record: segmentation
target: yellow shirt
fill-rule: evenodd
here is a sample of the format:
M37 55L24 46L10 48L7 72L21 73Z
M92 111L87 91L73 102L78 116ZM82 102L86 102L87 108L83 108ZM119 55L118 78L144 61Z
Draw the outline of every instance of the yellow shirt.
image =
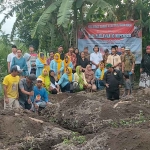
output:
M10 74L8 75L4 78L3 85L6 85L7 87L7 94L8 98L17 98L18 96L18 84L20 79L19 76L14 77Z

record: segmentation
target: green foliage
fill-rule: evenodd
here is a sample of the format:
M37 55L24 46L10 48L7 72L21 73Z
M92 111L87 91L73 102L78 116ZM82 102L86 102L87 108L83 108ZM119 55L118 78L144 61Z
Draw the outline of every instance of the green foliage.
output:
M68 145L73 144L78 144L76 145L80 144L83 144L86 140L85 136L80 136L79 133L75 132L72 132L71 137L70 139L66 138L68 139L64 139L63 143Z

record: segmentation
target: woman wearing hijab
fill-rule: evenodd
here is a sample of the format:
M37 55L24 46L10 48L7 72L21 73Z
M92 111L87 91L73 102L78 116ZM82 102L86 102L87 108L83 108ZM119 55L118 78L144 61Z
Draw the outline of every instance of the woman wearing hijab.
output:
M80 92L82 89L83 91L83 89L88 87L88 84L85 78L85 76L83 72L82 71L82 67L81 66L77 66L76 69L76 73L74 73L74 81L78 82Z
M65 73L66 72L66 68L69 67L73 69L73 65L71 61L69 56L65 56L63 63L62 61L63 72Z
M26 61L28 71L27 69L26 74L29 75L31 71L31 65L30 61L31 55L27 53L25 53L23 57L24 57Z
M88 89L90 89L92 91L96 91L97 87L96 89L95 80L95 76L93 71L92 70L91 65L87 65L84 73L85 74L85 78L88 84Z
M58 84L55 79L55 74L53 70L50 70L49 74L50 82L50 90L51 94L56 94L60 93L60 86Z
M72 92L70 90L70 86L73 81L74 81L74 77L72 72L72 68L68 67L67 69L66 67L66 73L63 74L60 79L58 83L58 85L62 86L61 87L61 91L64 92Z
M145 88L150 88L150 45L146 47L146 53L143 57L141 62L140 71L141 74L139 86Z
M24 57L22 55L22 50L18 49L17 52L16 58L15 56L12 60L11 68L14 66L18 65L22 71L20 74L20 76L27 76L26 72L28 71L26 61Z
M47 69L43 69L42 74L37 78L41 78L43 81L43 86L48 92L50 88L50 84L49 71Z
M42 70L45 68L46 70L47 66L46 57L45 58L44 53L41 52L38 54L38 58L36 60L36 77L40 76L42 74Z
M62 60L60 58L60 54L58 53L57 52L54 56L54 60L51 61L50 65L50 69L54 71L56 79L57 80L59 80L61 76L63 71Z
M99 67L96 71L95 73L96 83L97 89L101 90L104 89L105 86L103 81L104 77L104 73L108 70L105 68L104 62L100 62Z

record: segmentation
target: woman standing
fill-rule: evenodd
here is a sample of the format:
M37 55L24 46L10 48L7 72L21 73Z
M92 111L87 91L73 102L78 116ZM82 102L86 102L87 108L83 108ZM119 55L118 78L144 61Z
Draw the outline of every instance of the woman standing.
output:
M29 75L31 71L31 62L30 61L31 55L27 53L25 53L23 57L24 57L26 61L28 71L27 69L26 74Z
M36 60L36 77L40 76L42 74L42 70L47 67L47 64L46 59L44 55L45 54L41 52L38 54L38 58Z
M105 68L104 62L100 62L99 67L96 71L95 73L96 83L97 89L101 90L104 89L105 86L103 81L104 77L104 73L108 70Z
M70 90L70 86L74 79L73 72L72 74L72 70L69 66L67 69L66 67L66 73L63 74L60 79L58 83L58 85L62 86L61 87L61 91L64 92L72 92Z
M95 80L95 76L93 71L92 70L91 65L87 65L87 66L84 73L85 75L86 80L88 84L88 88L93 91L96 91L97 87L96 89Z
M140 71L141 74L139 86L142 87L146 88L150 88L150 45L146 47L146 53L143 57L141 62Z
M83 89L88 87L88 84L85 78L85 76L83 72L82 71L82 67L81 66L77 66L76 69L76 73L74 73L74 81L78 82L79 88L79 90L83 90Z
M62 60L60 58L60 54L58 53L57 52L54 56L54 60L51 61L50 65L50 69L54 71L55 73L56 80L59 80L61 76L63 71Z
M66 73L66 68L70 67L71 68L73 69L73 65L71 61L69 56L65 56L63 63L62 61L63 72Z
M19 75L23 76L27 76L26 71L27 73L28 68L27 70L27 66L26 61L24 57L22 57L22 50L18 49L17 52L16 58L15 56L12 61L11 68L14 66L18 65L22 71L23 72Z
M89 62L87 58L85 58L85 56L84 52L81 52L81 56L79 60L79 64L77 65L81 66L83 71L85 71L86 67L89 63Z
M76 66L80 65L79 64L79 61L81 57L79 51L79 49L77 47L74 52L76 55L77 61L76 62Z

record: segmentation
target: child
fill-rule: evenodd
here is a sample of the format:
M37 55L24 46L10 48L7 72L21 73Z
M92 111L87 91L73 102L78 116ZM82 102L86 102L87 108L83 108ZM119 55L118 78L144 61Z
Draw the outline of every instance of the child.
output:
M124 84L125 88L124 93L122 97L127 97L131 96L132 88L131 81L130 83L129 75L127 74L125 74L123 75L125 83Z

